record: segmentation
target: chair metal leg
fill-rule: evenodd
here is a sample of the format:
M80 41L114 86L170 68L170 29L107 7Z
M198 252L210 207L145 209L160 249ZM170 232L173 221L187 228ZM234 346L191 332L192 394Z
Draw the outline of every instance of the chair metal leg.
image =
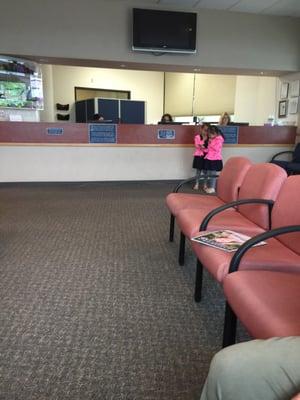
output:
M179 253L179 257L178 261L180 266L182 266L184 265L185 255L185 236L181 231L180 236Z
M199 260L197 260L196 271L195 283L195 287L194 298L195 302L200 302L201 300L202 294L202 290L203 272L203 267Z
M170 218L170 222L169 237L169 241L172 242L174 241L174 230L175 222L175 218L173 214L171 214Z
M223 348L231 345L235 344L236 340L236 339L237 317L230 306L228 302L226 302L225 315L224 325L223 332Z

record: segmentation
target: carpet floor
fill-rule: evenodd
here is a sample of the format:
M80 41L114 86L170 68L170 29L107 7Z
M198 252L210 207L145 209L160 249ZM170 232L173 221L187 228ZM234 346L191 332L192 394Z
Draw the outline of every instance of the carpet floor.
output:
M220 287L205 274L203 301L197 305L193 300L195 260L188 247L185 267L177 265L178 231L173 244L168 242L169 215L164 202L165 195L172 190L174 184L158 182L127 183L22 184L1 185L0 193L0 398L4 400L96 400L193 400L199 398L212 355L220 349L224 308L224 303Z

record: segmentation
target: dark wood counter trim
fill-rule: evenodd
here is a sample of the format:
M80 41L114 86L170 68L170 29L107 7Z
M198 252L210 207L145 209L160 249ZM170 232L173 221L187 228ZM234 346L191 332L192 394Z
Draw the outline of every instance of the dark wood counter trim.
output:
M239 144L281 144L285 143L294 144L295 142L296 131L296 127L292 126L244 126L239 128Z
M177 145L193 144L194 135L197 130L195 126L183 125L131 125L120 124L118 127L118 144L151 144L162 145L179 144ZM158 131L164 129L174 129L176 133L176 137L174 140L162 139L157 139Z
M2 142L16 143L14 142L22 143L73 143L87 143L87 124L76 123L48 123L26 122L0 122L0 141ZM63 135L47 135L47 128L55 128L57 127L65 129Z
M96 144L89 144L88 135L88 124L74 123L47 123L25 122L10 122L0 121L0 143L5 144L47 144L82 145L99 146ZM109 144L108 146L161 146L174 147L179 146L192 146L194 135L198 128L194 126L180 125L142 125L120 124L117 128L117 144ZM253 145L279 145L283 146L295 144L296 130L296 126L241 126L239 129L239 135L238 145L227 145L235 147L239 145L243 145L247 147ZM159 129L174 129L177 137L173 140L162 140L157 138ZM64 135L47 135L47 128L64 128Z

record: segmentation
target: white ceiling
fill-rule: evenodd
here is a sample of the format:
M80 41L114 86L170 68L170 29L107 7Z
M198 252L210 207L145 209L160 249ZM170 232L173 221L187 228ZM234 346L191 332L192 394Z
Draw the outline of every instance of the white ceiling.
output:
M259 14L265 15L282 16L296 17L300 18L300 0L136 0L135 3L147 4L152 6L156 5L168 7L179 7L183 9L189 9L197 11L203 9L224 10L234 12L241 12Z

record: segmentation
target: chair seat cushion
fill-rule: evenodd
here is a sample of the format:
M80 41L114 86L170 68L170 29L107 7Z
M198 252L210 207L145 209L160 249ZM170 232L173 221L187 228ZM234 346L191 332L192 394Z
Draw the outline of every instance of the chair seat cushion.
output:
M237 232L248 234L246 235L254 236L260 233L264 232L264 230L238 212L231 208L213 217L209 222L207 230L211 231L214 230L225 229L223 228L239 231ZM207 214L207 211L203 210L191 209L187 209L179 212L176 220L179 227L186 237L191 238L199 233L199 228L202 221Z
M296 274L280 272L262 271L239 271L226 276L223 287L226 298L239 319L254 338L259 338L264 339L277 336L300 336L300 273Z
M273 238L267 240L267 245L257 246L252 248L245 254L240 263L239 270L262 270L260 269L288 272L300 272L300 256L295 253L285 246L279 241ZM195 254L204 267L213 275L215 279L221 282L228 273L231 260L235 252L227 252L194 242L192 242L192 248Z
M169 193L166 198L166 203L170 211L174 216L178 215L179 211L189 208L199 209L204 208L209 210L209 211L225 204L219 197L215 196L195 194L177 193Z

